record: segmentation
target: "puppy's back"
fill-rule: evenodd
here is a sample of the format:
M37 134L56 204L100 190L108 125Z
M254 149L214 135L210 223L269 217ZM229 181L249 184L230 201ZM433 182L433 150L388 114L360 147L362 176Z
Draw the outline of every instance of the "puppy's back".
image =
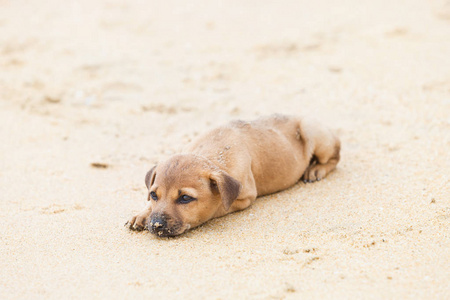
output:
M308 166L310 158L305 156L303 142L299 135L299 119L295 117L280 115L279 114L261 118L251 122L240 121L234 121L213 130L200 137L187 148L188 152L204 156L235 177L239 178L243 174L251 173L254 178L258 195L269 194L286 188L296 183Z

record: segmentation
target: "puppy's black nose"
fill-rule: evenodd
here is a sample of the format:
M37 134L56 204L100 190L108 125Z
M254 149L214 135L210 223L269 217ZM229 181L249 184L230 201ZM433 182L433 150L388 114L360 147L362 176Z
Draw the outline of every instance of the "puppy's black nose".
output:
M149 226L151 230L152 231L157 234L162 234L165 229L166 231L167 226L167 222L165 217L163 216L165 215L159 215L159 214L152 217Z

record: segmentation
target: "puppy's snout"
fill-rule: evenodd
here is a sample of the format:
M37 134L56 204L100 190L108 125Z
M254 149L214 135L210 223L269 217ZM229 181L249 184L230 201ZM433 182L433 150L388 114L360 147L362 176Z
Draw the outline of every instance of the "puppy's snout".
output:
M184 230L183 224L178 220L167 214L161 213L157 213L150 216L147 227L149 231L156 235L160 237L164 237L175 236L181 234Z
M152 232L153 232L159 235L162 235L167 228L167 218L163 215L158 215L160 214L153 216L152 215L149 226Z

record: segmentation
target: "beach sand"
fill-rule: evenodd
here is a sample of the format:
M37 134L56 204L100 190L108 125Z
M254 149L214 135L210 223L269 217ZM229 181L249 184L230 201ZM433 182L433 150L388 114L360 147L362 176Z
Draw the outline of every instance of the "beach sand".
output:
M448 1L389 0L303 1L198 1L86 1L0 1L0 299L294 299L327 298L450 299L450 5ZM306 184L302 182L285 191L259 198L251 208L211 221L177 238L158 238L147 232L130 232L123 225L130 216L142 209L146 202L145 174L156 162L180 151L192 137L234 119L250 120L273 112L312 116L334 129L342 140L341 160L337 169L321 182Z

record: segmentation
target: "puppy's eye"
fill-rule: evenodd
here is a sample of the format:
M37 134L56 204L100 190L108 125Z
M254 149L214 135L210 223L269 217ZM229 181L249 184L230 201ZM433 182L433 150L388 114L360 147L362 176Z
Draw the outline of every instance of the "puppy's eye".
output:
M186 204L191 202L197 199L187 195L184 195L180 197L177 202L181 204Z
M153 200L156 201L158 200L158 198L155 192L153 191L149 193L151 194L150 195Z

